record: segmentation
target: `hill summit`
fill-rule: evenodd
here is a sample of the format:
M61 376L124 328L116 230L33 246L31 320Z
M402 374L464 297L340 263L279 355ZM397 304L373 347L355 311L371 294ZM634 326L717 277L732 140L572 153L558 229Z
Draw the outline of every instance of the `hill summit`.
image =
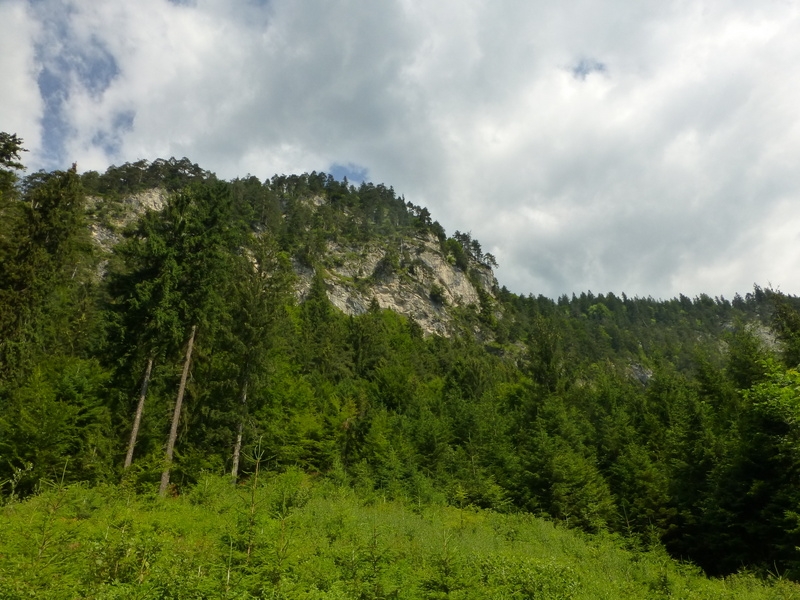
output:
M386 308L413 319L426 334L452 335L458 330L451 309L478 310L488 314L496 304L498 286L491 267L496 264L493 255L482 253L480 243L469 235L458 232L448 239L439 223L431 221L429 212L397 197L392 189L381 185L364 184L358 188L339 182L324 174L313 173L309 175L273 178L269 185L278 189L279 202L261 189L261 184L252 178L234 181L233 185L244 201L259 197L272 205L259 207L266 220L251 225L259 232L300 228L283 233L284 240L299 245L292 262L296 276L296 297L301 301L307 296L316 269L321 271L331 303L347 315L363 315L374 300L380 308ZM95 194L88 197L93 240L106 252L122 239L122 232L149 210L160 211L165 205L170 194L160 177L150 179L127 172L136 169L147 171L150 165L142 164L113 168L104 176L85 175ZM187 181L213 177L198 167L183 166ZM123 182L111 192L109 179L118 177L124 182L137 178L139 184L128 188ZM475 327L474 333L481 335L481 328ZM324 232L324 239L320 238L320 227ZM117 170L126 171L121 177Z

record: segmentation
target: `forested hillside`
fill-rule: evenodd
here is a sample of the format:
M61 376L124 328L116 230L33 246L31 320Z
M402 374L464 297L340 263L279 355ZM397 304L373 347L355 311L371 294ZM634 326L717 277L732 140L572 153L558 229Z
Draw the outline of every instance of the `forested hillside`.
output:
M21 177L20 140L3 133L0 184L0 503L12 506L41 491L43 482L119 487L127 494L197 495L196 482L223 475L242 486L251 485L255 463L267 473L301 472L311 480L349 487L359 498L539 516L591 533L621 534L633 550L662 546L675 558L692 561L711 575L727 575L745 568L762 576L800 577L800 301L762 287L733 299L683 296L669 300L586 293L570 297L519 296L486 281L494 261L468 233L447 234L425 208L415 206L382 184L353 186L321 173L223 181L184 158L111 166L105 173L43 172ZM377 302L347 315L330 303L345 254L367 246L382 252L376 266L343 282L364 297L388 281L407 282L448 325L441 336ZM471 284L477 301L465 302L419 274L425 266L408 248L430 239L449 265ZM131 197L158 189L164 205L131 213Z

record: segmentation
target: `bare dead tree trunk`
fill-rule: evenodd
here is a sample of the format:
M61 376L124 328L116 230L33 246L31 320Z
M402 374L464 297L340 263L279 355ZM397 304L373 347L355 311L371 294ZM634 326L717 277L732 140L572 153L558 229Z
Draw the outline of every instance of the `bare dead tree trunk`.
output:
M182 403L189 371L193 346L196 330L196 325L193 325L187 347L186 355L181 378L172 421L171 428L166 450L165 467L162 474L159 492L160 496L165 496L169 485L170 475L170 468L173 460L174 448L177 436L177 431L180 418Z
M241 399L242 407L242 414L238 426L236 442L234 447L233 456L231 476L234 483L237 482L240 457L243 435L243 429L246 411L247 393L248 384L246 381L243 386Z
M124 469L128 469L132 463L134 449L137 439L142 416L147 391L151 374L153 363L153 359L151 356L148 360L141 389L132 429L127 453L124 465Z

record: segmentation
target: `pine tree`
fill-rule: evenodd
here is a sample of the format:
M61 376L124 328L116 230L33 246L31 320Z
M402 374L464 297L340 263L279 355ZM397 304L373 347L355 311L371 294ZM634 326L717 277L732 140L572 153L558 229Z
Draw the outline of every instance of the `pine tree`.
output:
M240 366L238 374L239 402L231 472L233 480L237 479L245 425L248 414L247 394L254 380L269 371L269 367L265 362L270 349L276 344L276 330L283 315L286 304L290 302L293 274L289 257L284 253L280 252L275 242L269 234L252 235L247 252L238 263L237 280L234 285L233 331L234 347L233 355Z
M12 201L11 230L5 240L4 259L0 264L0 378L7 377L21 369L29 369L36 354L53 353L73 347L75 339L69 330L76 311L82 309L80 297L88 284L85 275L90 271L91 253L84 213L84 196L80 181L74 170L49 174L40 174L28 179L22 201Z
M16 171L24 170L24 166L20 161L20 154L27 151L23 146L23 140L19 138L16 134L11 134L4 132L0 132L0 206L3 206L4 195L13 195L14 187L17 180Z
M154 360L152 357L148 359L142 384L132 427L130 439L124 465L125 470L132 465L133 456L143 413L147 391L149 384Z
M162 213L148 213L118 252L129 267L112 275L111 286L115 344L123 362L135 365L174 361L183 342L187 351L170 429L161 488L163 493L168 483L176 432L180 418L196 333L203 331L203 339L211 343L229 317L230 305L228 295L232 267L241 248L244 226L233 213L229 190L225 184L213 182L194 185L171 197ZM129 448L136 443L133 427ZM137 403L136 414L140 413Z

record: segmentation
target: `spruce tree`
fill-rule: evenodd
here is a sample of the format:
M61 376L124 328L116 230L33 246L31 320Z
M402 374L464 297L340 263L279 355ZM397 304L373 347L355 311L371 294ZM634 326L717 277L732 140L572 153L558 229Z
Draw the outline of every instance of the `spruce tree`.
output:
M162 493L166 490L174 445L183 401L196 334L211 342L226 320L231 307L227 296L231 267L243 241L243 225L232 212L228 187L224 183L209 182L194 185L171 197L163 211L146 215L118 252L128 267L114 274L111 281L113 317L116 346L124 364L150 365L150 360L175 364L181 345L187 349L168 439L161 489ZM129 448L137 442L132 432Z
M74 341L69 330L75 311L81 309L79 297L82 288L89 284L86 277L92 259L84 211L84 194L77 174L73 170L37 175L28 179L22 200L12 200L10 230L5 237L3 260L0 264L0 378L9 377L12 373L30 368L37 354L52 353L72 347Z
M269 369L266 361L269 351L276 343L276 331L283 316L285 307L291 298L291 286L294 278L289 257L280 250L268 232L251 235L246 254L238 261L233 291L233 306L232 336L234 344L233 356L239 366L237 378L239 401L237 411L236 437L232 457L231 477L237 480L245 426L248 416L247 394L254 382L264 378Z

